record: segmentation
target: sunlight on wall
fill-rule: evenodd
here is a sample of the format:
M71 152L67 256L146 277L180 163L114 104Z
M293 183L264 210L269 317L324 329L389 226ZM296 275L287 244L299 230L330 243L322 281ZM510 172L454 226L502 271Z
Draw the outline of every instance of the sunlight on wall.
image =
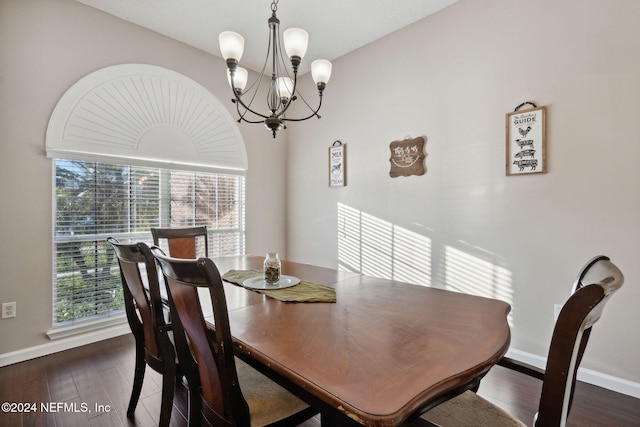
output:
M427 286L431 285L431 239L422 235L346 205L338 203L338 256L340 269L358 272L372 276L408 282Z
M481 296L503 300L511 304L513 300L513 293L511 272L504 268L496 265L491 262L472 255L461 250L446 245L445 250L445 289Z
M342 203L338 203L337 221L338 231L338 261L339 269L357 272L367 275L445 289L485 297L498 299L513 305L513 294L512 273L507 269L495 264L494 255L479 248L471 247L463 242L459 244L469 248L465 250L448 245L433 248L432 239ZM509 323L512 324L513 311L509 315Z

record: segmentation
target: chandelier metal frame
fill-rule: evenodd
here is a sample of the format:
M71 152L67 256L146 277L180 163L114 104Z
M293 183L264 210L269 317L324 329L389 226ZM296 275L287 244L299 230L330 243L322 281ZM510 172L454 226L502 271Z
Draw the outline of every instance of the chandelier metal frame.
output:
M323 94L331 74L332 64L326 60L317 60L312 63L312 76L316 84L319 100L316 108L311 107L301 94L298 87L298 71L307 47L308 34L303 30L296 28L287 29L284 33L284 50L279 28L281 22L276 16L278 0L273 0L271 4L272 16L268 19L269 33L269 44L264 64L259 76L246 90L248 71L238 65L244 49L244 40L241 35L228 31L221 33L219 38L221 51L227 65L228 80L234 95L232 101L236 106L238 121L255 124L262 123L271 131L274 139L278 130L286 129L286 122L304 121L313 117L322 118L318 113L322 106ZM270 72L266 98L268 113L261 113L251 106L255 100L268 72ZM286 114L293 102L301 99L311 112L306 117L290 118ZM290 72L283 55L286 50L291 64Z

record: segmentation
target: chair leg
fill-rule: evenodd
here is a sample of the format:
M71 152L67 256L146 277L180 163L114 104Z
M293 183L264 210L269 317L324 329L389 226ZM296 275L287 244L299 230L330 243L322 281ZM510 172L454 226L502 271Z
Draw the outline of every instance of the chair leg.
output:
M202 424L202 416L201 399L200 392L197 388L193 387L188 387L188 427L200 427Z
M173 406L174 390L175 392L176 374L174 366L173 368L166 369L162 376L163 377L162 394L161 410L159 423L159 427L165 427L169 426Z
M136 356L133 387L127 411L127 416L132 416L136 408L140 395L143 383L145 372L146 365L145 356L145 351L143 345L136 343Z
M320 419L321 417L321 427L334 427L339 425L339 423L334 420L332 416L329 414L325 412L321 412Z

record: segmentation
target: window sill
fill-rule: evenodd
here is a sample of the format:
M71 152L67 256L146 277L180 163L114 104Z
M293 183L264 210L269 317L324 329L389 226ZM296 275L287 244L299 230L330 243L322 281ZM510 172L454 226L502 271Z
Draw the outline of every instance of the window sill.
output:
M98 319L86 321L79 323L66 326L55 327L47 332L47 336L52 340L55 340L89 332L113 326L115 326L127 323L126 315L123 312L122 314L111 316L107 318Z

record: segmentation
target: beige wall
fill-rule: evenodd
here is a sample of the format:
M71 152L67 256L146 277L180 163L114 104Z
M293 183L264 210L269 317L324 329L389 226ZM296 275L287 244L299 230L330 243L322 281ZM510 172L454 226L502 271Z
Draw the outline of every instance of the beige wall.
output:
M640 309L640 265L638 261L640 234L640 133L640 28L635 21L640 14L640 2L633 0L556 1L464 0L436 14L335 61L334 72L325 94L322 118L289 129L289 207L288 250L297 260L334 267L340 265L432 285L475 292L508 300L512 305L512 349L545 358L552 328L554 304L563 303L579 268L588 258L601 253L611 256L626 275L626 285L612 300L594 331L583 367L634 382L640 384ZM526 100L548 107L548 174L505 177L505 115ZM389 178L389 142L407 137L426 136L426 175ZM347 144L348 185L344 188L327 188L327 149L337 138ZM347 237L361 232L362 247ZM374 242L378 252L368 249L367 242Z
M70 0L0 0L0 180L2 184L0 208L0 302L17 301L17 318L0 320L0 354L50 343L45 334L51 327L52 309L52 212L52 173L51 160L45 157L45 135L50 115L63 93L80 78L100 68L120 63L145 63L164 67L182 73L210 90L225 105L232 106L223 61L204 52L151 32ZM281 220L285 213L285 171L286 146L283 140L274 141L264 128L256 126L241 126L249 158L249 171L247 177L247 252L264 254L269 250L285 251L285 223ZM263 189L266 181L274 182L268 195Z
M241 126L249 157L247 204L247 252L262 253L274 248L297 260L324 265L353 267L353 252L357 252L363 270L404 279L408 271L419 282L455 289L458 282L479 286L466 290L503 298L512 302L513 349L545 357L553 320L553 305L564 301L576 271L588 257L600 253L610 255L626 274L626 285L612 300L594 334L583 365L593 370L640 383L640 335L632 331L640 324L637 248L640 239L639 140L636 130L640 107L640 30L636 25L640 4L633 0L554 1L464 0L452 7L337 60L320 119L291 125L286 132L288 141L273 141L262 127ZM186 75L207 88L225 104L229 96L220 59L69 0L0 0L0 209L0 302L18 301L18 318L0 321L0 354L48 343L45 333L51 325L51 162L44 156L44 138L49 116L63 92L82 76L107 65L134 62L163 66ZM504 116L523 100L548 106L548 174L505 178L504 174ZM426 176L391 179L388 175L390 141L421 135L427 138ZM348 144L348 187L327 189L327 147L338 138ZM347 226L337 218L360 221L363 242L375 241L380 253L344 244ZM272 182L276 203L264 191L264 183Z

